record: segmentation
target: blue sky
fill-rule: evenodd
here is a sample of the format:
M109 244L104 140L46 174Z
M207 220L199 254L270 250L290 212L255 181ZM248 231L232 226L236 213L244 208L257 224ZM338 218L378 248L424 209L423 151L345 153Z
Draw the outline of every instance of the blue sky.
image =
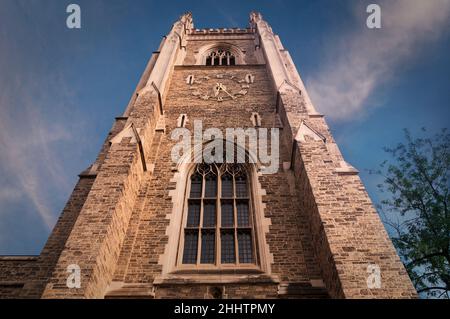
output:
M380 197L375 186L381 181L364 170L376 168L386 157L381 148L402 141L402 128L408 128L414 133L424 126L432 132L449 125L450 112L450 1L442 0L353 1L349 0L289 1L180 1L70 0L0 0L0 254L38 254L46 240L77 180L77 175L92 163L116 116L121 115L150 56L178 16L188 10L193 12L195 27L245 27L248 23L248 13L253 10L260 11L290 52L317 108L324 113L347 161L358 168L371 197L376 203ZM366 7L370 3L381 4L383 28L371 31L365 27ZM66 29L66 6L71 3L80 4L82 12L82 30Z

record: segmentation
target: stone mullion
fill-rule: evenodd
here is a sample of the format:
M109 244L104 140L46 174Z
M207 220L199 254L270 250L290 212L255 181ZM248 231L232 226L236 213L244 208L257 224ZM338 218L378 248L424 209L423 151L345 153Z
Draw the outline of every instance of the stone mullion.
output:
M256 227L254 219L254 215L255 209L254 211L253 203L254 197L252 196L253 192L250 185L251 177L250 179L248 175L247 178L247 191L249 196L248 197L248 217L250 225L250 229L252 242L252 257L254 264L258 264L258 256L256 232Z
M238 244L237 239L238 241L238 235L237 235L239 224L238 226L237 213L237 204L236 187L235 174L232 175L233 193L233 206L234 222L233 226L235 235L235 239L236 243L235 244L236 264L239 265L239 251Z
M221 242L221 234L222 218L221 213L222 215L222 182L220 173L220 169L217 169L217 184L216 205L216 213L217 211L216 218L215 244L216 246L216 265L221 265L221 250L219 250L219 249Z
M202 188L200 204L200 218L198 228L197 230L198 232L197 255L197 260L196 264L199 265L201 260L201 248L202 232L203 228L204 210L204 201L206 190L206 180L205 175L202 174Z

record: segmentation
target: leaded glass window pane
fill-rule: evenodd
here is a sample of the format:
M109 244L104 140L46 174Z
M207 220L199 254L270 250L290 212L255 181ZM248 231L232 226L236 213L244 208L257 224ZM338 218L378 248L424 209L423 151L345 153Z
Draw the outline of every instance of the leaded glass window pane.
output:
M201 206L200 201L189 201L188 211L187 226L190 227L198 227L200 222L200 210Z
M204 202L204 206L203 223L203 227L215 227L216 225L216 205L214 201L206 201L208 202Z
M205 197L212 198L216 197L217 193L217 179L215 175L211 174L210 174L206 177L205 190Z
M224 263L235 263L235 247L234 236L234 232L227 231L223 231L221 235L221 262Z
M249 216L248 202L240 201L238 201L237 204L237 214L238 226L241 227L245 227L250 225Z
M195 174L191 179L191 184L190 197L193 198L200 198L202 194L202 176L198 174Z
M183 264L196 264L197 262L198 239L198 232L196 231L186 231L185 236L184 248L183 259Z
M233 177L228 174L226 174L222 176L222 197L229 198L233 197Z
M202 245L201 254L201 263L204 264L214 264L215 262L215 232L213 231L203 231L202 234L202 240L201 247Z
M236 178L236 196L241 198L244 197L248 197L247 182L246 178L244 176L240 176Z
M242 263L252 263L253 261L252 243L252 239L250 231L239 231L238 234L238 238L239 258L239 262Z
M233 202L231 201L224 201L222 202L221 211L221 226L224 227L233 227L234 225L234 213Z

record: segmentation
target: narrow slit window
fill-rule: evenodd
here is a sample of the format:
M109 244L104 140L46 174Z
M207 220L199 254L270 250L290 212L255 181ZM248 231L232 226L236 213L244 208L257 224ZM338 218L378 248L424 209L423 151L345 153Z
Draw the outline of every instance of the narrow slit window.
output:
M215 56L213 61L214 61L213 65L217 66L220 65L220 57L219 56Z

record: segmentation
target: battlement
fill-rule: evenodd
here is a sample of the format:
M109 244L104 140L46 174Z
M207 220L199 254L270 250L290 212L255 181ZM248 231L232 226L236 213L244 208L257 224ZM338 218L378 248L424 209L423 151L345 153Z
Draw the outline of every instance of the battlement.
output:
M255 29L251 28L205 28L203 29L192 29L188 31L188 34L193 35L202 35L233 34L251 34L255 33Z

